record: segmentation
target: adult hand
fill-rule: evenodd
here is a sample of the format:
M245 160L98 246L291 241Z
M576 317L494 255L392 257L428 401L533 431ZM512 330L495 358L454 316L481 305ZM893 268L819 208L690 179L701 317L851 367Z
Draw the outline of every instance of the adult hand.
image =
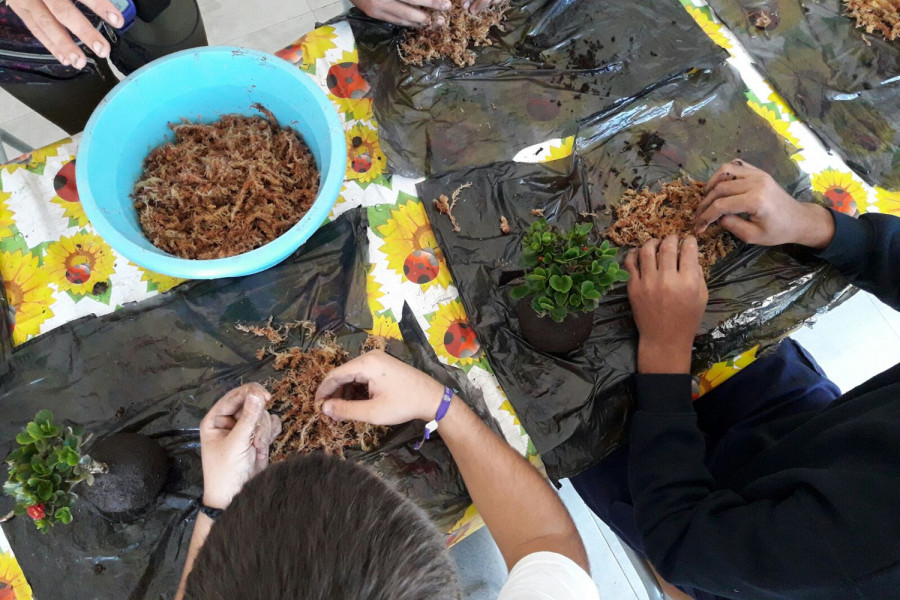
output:
M745 242L766 246L795 243L819 249L826 247L834 236L834 221L828 210L818 204L798 202L782 189L769 174L741 160L735 160L719 168L707 183L707 194L696 211L696 232L701 233L711 224L716 222Z
M80 48L72 39L70 32L76 36L99 57L108 57L110 50L109 43L77 8L71 0L8 0L9 7L19 16L30 31L62 64L80 69L86 65L86 57ZM108 0L81 0L83 4L115 28L124 25L124 18L118 9Z
M380 20L407 27L418 28L429 24L431 18L429 13L421 9L430 9L440 11L449 11L452 5L451 0L350 0L354 5L370 17ZM435 20L436 25L443 25L443 16L438 16Z
M321 384L316 395L317 400L327 399L322 408L323 412L329 417L336 420L354 420L379 425L394 425L417 419L428 421L434 418L443 395L444 386L427 375L381 351L374 351L365 354L331 371ZM369 400L347 400L349 390L360 383L368 386Z
M689 236L683 241L679 252L679 238L673 235L662 241L650 240L640 250L632 249L624 262L630 276L627 289L635 320L640 334L638 354L638 371L642 373L690 373L691 356L693 341L701 322L708 298L708 292L700 265L696 238Z
M281 424L279 419L265 410L265 404L272 397L259 383L250 383L232 390L223 396L210 410L200 424L201 453L204 482L203 503L213 508L225 509L247 481L267 466L269 446L281 431Z

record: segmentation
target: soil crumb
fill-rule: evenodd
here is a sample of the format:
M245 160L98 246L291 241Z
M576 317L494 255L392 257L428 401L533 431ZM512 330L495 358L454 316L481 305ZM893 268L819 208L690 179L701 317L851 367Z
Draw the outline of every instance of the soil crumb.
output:
M333 421L321 412L322 402L315 399L316 391L329 372L350 360L350 354L336 342L333 335L326 333L316 344L305 350L296 346L281 350L263 348L265 354L274 354L273 369L281 374L263 383L272 397L266 408L281 418L282 432L276 439L270 452L271 462L279 462L298 454L302 455L318 450L343 457L346 449L356 447L364 451L370 451L378 446L387 428L354 421ZM308 322L271 327L271 317L267 324L259 327L247 326L241 330L270 340L281 335L287 325L301 326L310 335L316 331L314 325ZM378 336L369 336L362 348L363 352L384 348L386 341ZM348 397L359 399L368 398L367 386L358 386ZM272 331L278 335L270 337Z
M543 217L545 216L544 209L532 209L531 211L531 215L534 216L539 217Z
M434 207L442 214L447 215L451 223L454 232L460 233L461 229L457 221L452 212L458 200L459 196L462 191L471 187L472 183L468 182L463 184L453 191L450 198L443 194L440 195L438 199L433 200Z
M855 19L857 28L864 28L867 33L879 33L891 42L900 38L900 3L895 0L843 0L846 10L845 14Z
M453 7L448 11L431 11L431 24L419 29L407 29L399 45L399 55L403 63L419 66L444 58L451 60L459 67L473 66L477 55L469 48L493 45L488 35L493 27L504 32L505 13L509 8L509 0L503 0L483 10L477 15L473 15L465 8L460 0L454 0ZM436 25L437 17L443 17L443 25Z
M508 221L506 217L501 215L499 227L501 232L505 235L510 233L510 227Z
M672 234L680 236L694 235L695 212L706 193L705 183L687 178L683 178L662 184L659 191L652 191L648 186L639 191L627 190L623 195L621 204L616 208L616 221L608 228L606 235L613 243L622 248L636 248L653 238L660 239ZM717 260L725 256L736 248L735 240L730 233L718 225L712 225L697 237L700 257L700 263L706 277Z
M643 132L640 137L637 144L638 154L642 159L646 165L649 165L653 158L654 154L664 146L665 140L655 132Z
M227 115L210 124L182 123L169 125L175 135L175 141L153 149L144 161L144 171L137 183L132 195L142 229L152 244L170 254L189 259L211 259L229 257L258 248L282 235L303 217L316 199L319 183L319 172L310 150L292 129L280 127L272 113L260 105L253 106L266 116Z

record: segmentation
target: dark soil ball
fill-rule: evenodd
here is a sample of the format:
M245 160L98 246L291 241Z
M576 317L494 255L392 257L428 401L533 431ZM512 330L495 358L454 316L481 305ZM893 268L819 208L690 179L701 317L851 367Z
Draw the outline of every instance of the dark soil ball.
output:
M168 467L168 459L163 449L153 440L143 435L131 433L120 433L100 440L88 451L91 458L98 462L106 463L110 469L108 473L96 476L94 485L90 486L83 485L80 490L81 495L101 511L107 513L120 513L140 509L154 501L165 483Z

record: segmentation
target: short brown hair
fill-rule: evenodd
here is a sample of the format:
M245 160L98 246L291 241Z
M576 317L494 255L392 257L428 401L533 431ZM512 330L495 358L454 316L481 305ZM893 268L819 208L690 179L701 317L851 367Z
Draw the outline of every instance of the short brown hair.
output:
M186 600L218 600L226 598L266 598L272 600L422 600L458 600L461 595L454 567L441 535L419 508L368 470L353 463L318 453L274 464L248 482L213 526L186 582Z

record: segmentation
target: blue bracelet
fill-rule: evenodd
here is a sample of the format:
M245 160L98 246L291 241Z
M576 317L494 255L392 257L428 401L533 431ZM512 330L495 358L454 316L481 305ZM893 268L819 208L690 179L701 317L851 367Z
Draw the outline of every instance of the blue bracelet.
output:
M434 419L426 424L423 438L413 446L415 450L419 450L426 440L430 439L431 434L438 429L438 423L446 414L449 408L454 393L452 389L448 387L445 387L441 402L437 411Z

